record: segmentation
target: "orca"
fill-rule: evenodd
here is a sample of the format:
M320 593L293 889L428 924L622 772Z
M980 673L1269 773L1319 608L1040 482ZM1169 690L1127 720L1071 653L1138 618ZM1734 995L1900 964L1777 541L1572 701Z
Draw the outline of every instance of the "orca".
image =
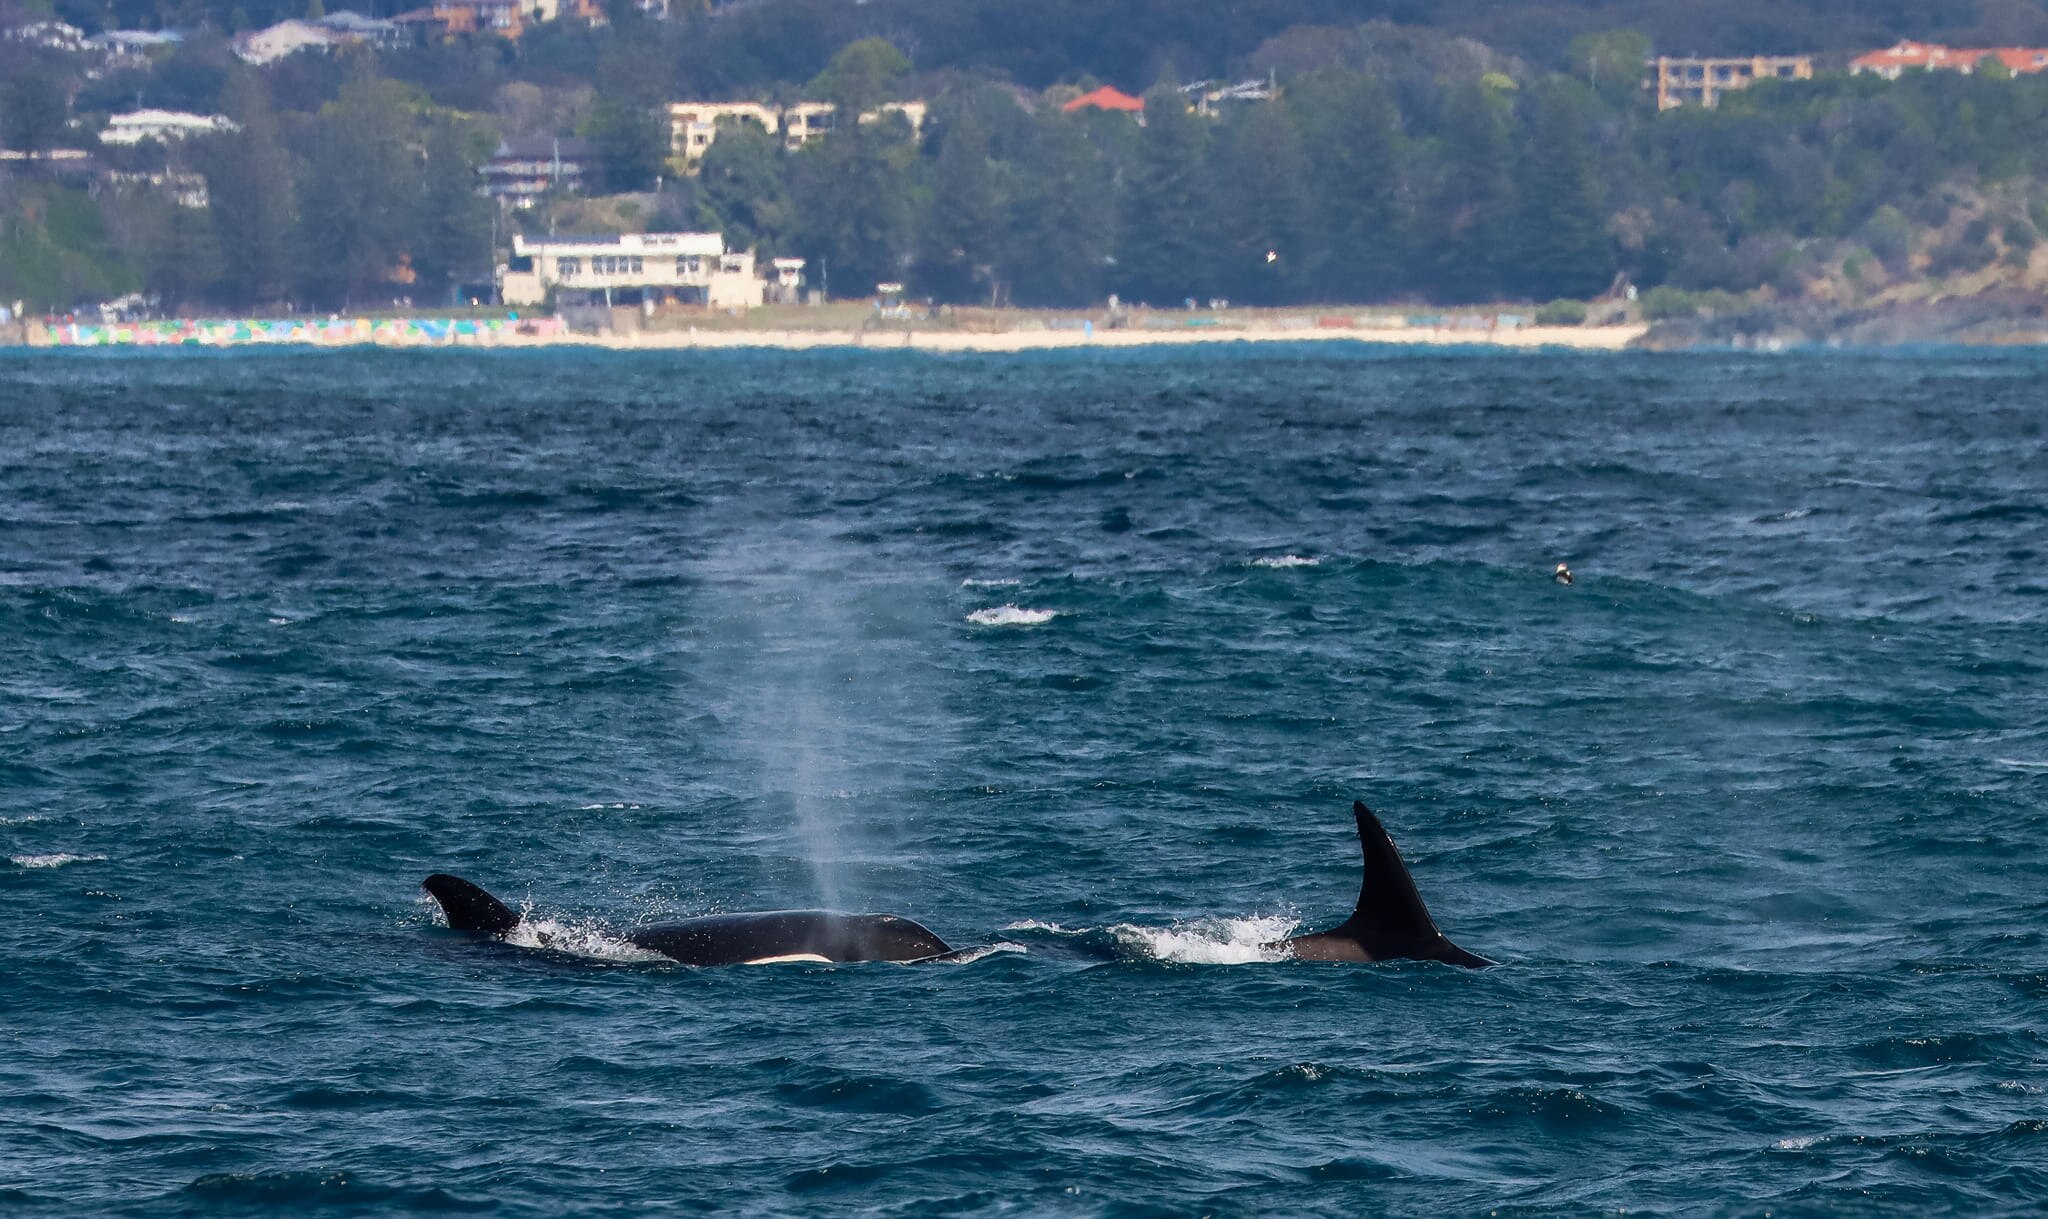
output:
M691 966L776 963L800 961L826 963L880 961L909 963L959 959L975 950L956 952L934 933L913 920L888 914L852 914L820 910L790 910L704 916L630 933L625 938L634 945ZM1263 946L1302 961L1365 963L1405 959L1437 961L1468 968L1484 968L1496 963L1455 945L1438 929L1394 843L1376 816L1360 801L1352 806L1364 858L1360 896L1351 917L1330 930L1295 937ZM450 928L501 940L519 926L520 916L476 884L449 874L428 876L421 884L440 904Z
M790 910L705 916L629 933L625 938L634 945L692 966L799 962L931 961L953 952L941 938L913 920L886 914L852 914L819 910ZM475 883L451 875L435 873L421 884L440 904L451 929L502 939L518 926L521 917Z
M1363 878L1355 911L1346 921L1327 931L1294 937L1269 947L1283 949L1299 960L1356 963L1408 959L1437 961L1469 968L1483 968L1496 963L1453 944L1436 926L1391 838L1375 814L1361 802L1354 802L1353 810L1363 855Z

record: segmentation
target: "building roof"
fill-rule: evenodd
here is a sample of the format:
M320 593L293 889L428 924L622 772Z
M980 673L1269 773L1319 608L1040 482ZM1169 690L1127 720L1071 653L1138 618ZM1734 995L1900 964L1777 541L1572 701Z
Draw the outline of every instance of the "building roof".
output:
M1952 48L1937 44L1918 43L1908 40L1886 49L1867 53L1852 60L1852 69L1890 73L1912 69L1938 69L1970 71L1985 57L1996 58L2017 74L2048 70L2048 48Z
M1144 103L1141 99L1122 92L1111 86L1103 86L1068 102L1062 108L1064 112L1074 112L1084 108L1091 108L1110 111L1141 112L1144 108Z
M343 9L328 13L314 23L335 32L367 38L388 37L396 33L398 27L391 21L369 17L351 10Z
M492 160L517 160L521 161L552 160L558 156L565 162L583 162L595 159L595 148L588 140L578 137L529 136L504 138L494 153Z
M576 256L617 252L648 255L675 254L719 257L727 253L720 233L666 233L561 236L533 239L518 234L514 238L514 254L520 256Z
M145 138L168 138L239 130L238 125L226 117L153 109L146 109L111 116L100 137L103 143L136 143Z

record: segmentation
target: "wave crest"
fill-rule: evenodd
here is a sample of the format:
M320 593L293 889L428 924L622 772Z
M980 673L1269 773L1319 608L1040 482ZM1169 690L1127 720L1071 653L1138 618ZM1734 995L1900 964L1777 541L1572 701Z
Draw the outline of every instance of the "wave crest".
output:
M14 865L25 868L52 868L75 863L96 862L105 861L107 857L103 855L84 855L64 853L24 855L9 856L9 861Z
M1299 920L1287 914L1238 918L1208 918L1175 924L1166 928L1151 928L1119 923L1109 930L1121 945L1162 961L1181 964L1226 965L1280 962L1292 955L1283 942L1298 928Z
M972 624L986 626L1036 626L1049 622L1058 616L1058 611L1052 610L1021 608L1013 603L1000 606L977 610L967 615L966 621Z

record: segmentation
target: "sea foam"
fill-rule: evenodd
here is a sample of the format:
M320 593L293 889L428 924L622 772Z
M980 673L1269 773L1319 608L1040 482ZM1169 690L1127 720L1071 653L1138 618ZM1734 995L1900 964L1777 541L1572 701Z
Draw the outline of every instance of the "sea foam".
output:
M1050 610L1021 608L1013 603L1001 606L979 609L967 615L966 620L972 624L984 626L1036 626L1049 622L1058 616L1058 611Z
M1288 959L1291 954L1281 943L1299 926L1297 918L1276 915L1239 918L1210 918L1175 924L1166 928L1150 928L1122 923L1109 929L1121 943L1160 960L1181 964L1228 965L1274 962Z

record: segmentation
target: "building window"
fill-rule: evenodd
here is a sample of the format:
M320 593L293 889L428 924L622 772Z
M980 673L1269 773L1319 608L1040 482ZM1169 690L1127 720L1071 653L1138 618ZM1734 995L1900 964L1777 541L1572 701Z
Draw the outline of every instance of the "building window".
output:
M571 278L577 276L581 271L580 259L576 257L563 257L558 259L557 264L558 273L565 278Z

